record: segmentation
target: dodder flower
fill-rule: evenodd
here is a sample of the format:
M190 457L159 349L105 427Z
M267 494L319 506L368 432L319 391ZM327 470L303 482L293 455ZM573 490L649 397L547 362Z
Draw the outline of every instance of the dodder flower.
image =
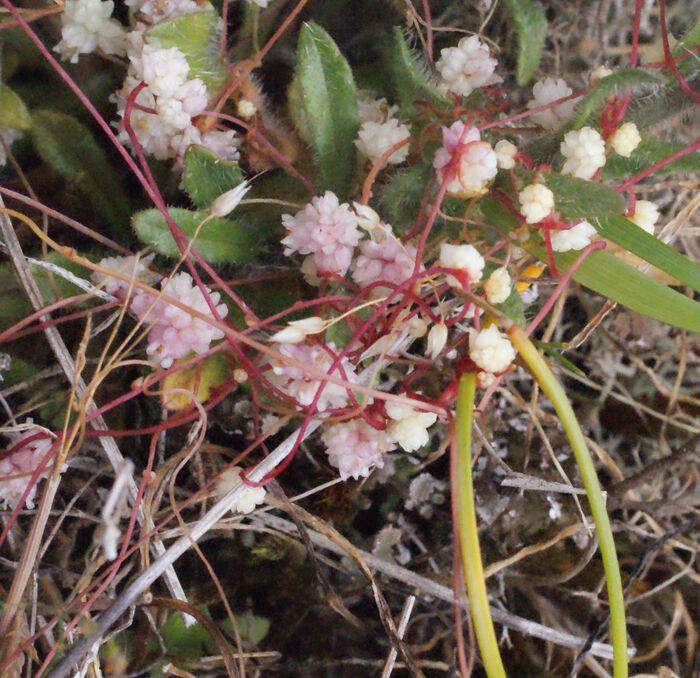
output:
M496 326L493 325L478 332L472 331L470 335L470 357L476 365L486 372L498 373L503 371L511 364L515 357L515 351L509 339L502 334Z
M327 429L322 435L322 439L327 448L330 464L338 469L342 479L364 477L368 476L373 467L382 468L384 464L383 454L396 448L386 432L377 430L360 418L348 421L336 424Z
M501 78L494 73L498 61L490 56L488 47L482 43L477 36L469 36L461 39L456 47L442 49L440 59L435 65L447 87L453 92L462 96L468 96L474 89L501 82Z
M410 137L410 129L407 124L403 124L394 118L390 118L383 122L368 121L361 124L355 144L362 156L368 158L373 165L378 159L394 145ZM390 164L399 164L405 161L409 152L409 144L405 144L389 156L386 162Z
M326 349L322 346L303 343L295 344L282 344L274 346L283 357L291 358L318 371L339 378L343 378L351 385L358 382L357 376L350 362L344 357L333 369L335 346L334 342L329 342ZM272 374L268 374L268 379L285 393L296 400L303 407L311 404L323 382L319 377L300 367L286 363L283 358L272 365ZM347 393L346 386L326 381L316 404L316 409L320 412L328 409L344 407L347 401Z
M285 247L284 253L288 256L294 252L305 254L312 254L317 270L335 273L342 276L346 273L351 261L354 247L358 244L361 234L359 230L357 217L347 203L340 204L336 195L329 190L322 196L313 198L312 202L294 216L288 214L282 215L282 223L289 232L282 242Z
M266 490L261 486L257 487L247 486L240 494L231 509L234 512L245 514L251 513L257 506L265 502L266 496ZM226 494L243 483L240 477L242 467L234 466L222 472L216 485L216 494L220 496Z
M630 157L641 141L641 136L635 123L631 122L627 122L620 126L609 138L609 142L613 150L620 155L624 157Z
M147 354L155 356L163 368L169 368L175 360L187 356L191 351L200 354L208 350L211 342L224 337L224 332L186 311L150 294L142 293L135 296L131 304L131 309L143 323L153 324L148 334ZM204 295L188 273L182 272L163 280L161 287L164 294L177 300L189 308L213 319L214 317ZM228 310L227 306L219 302L220 296L218 292L211 292L207 286L206 291L220 318L226 317Z
M481 277L485 262L483 258L476 248L471 245L464 244L460 245L453 245L446 243L442 243L440 248L439 265L443 267L463 271L466 275L470 282L477 282ZM461 286L461 283L451 276L448 276L448 283L454 286Z
M9 449L16 448L10 455L0 459L0 505L4 504L10 507L14 508L29 484L32 475L52 446L53 442L50 438L44 437L36 438L30 442L26 442L42 430L37 427L33 427L18 435L10 435L12 442ZM37 484L36 482L29 492L25 500L25 505L30 509L34 507L33 500L36 494ZM50 475L52 468L50 461L39 476L39 479L46 478ZM27 423L32 424L31 419L27 419Z
M546 78L545 80L537 82L533 87L533 99L526 104L529 109L536 108L568 96L574 93L563 79ZM530 116L533 121L548 130L555 130L562 126L572 115L576 104L575 100L569 100L541 112L535 113Z
M153 259L152 255L142 258L133 255L122 257L108 257L101 260L99 266L110 271L129 277L136 281L146 282L148 275L148 265ZM104 291L118 297L124 297L130 287L130 283L95 270L90 277L96 285L103 284ZM133 289L138 293L138 288Z
M551 213L554 207L554 195L552 191L542 184L532 184L525 187L519 194L519 200L521 204L520 212L525 218L528 224L539 223Z
M69 58L72 63L77 63L80 53L91 53L98 49L107 54L124 55L126 50L124 29L119 22L110 18L115 4L111 0L103 2L99 0L66 0L63 12L61 16L62 32L62 41L54 48L64 58Z
M588 221L584 221L568 229L564 230L553 230L550 234L551 247L555 251L563 252L571 250L579 250L583 249L590 244L592 236L596 234L596 230Z
M507 269L502 266L493 272L485 284L485 291L488 302L492 304L498 304L504 302L510 296L511 288L511 279Z
M436 413L418 411L409 405L393 402L386 402L386 411L389 417L394 420L387 430L389 437L401 446L405 451L410 452L417 450L427 444L429 440L427 429L437 421Z
M599 169L603 167L606 161L605 144L599 132L591 127L584 127L579 130L572 130L565 135L560 148L562 154L567 158L562 169L562 174L574 176L583 179L591 179Z
M638 226L647 232L653 235L655 225L659 218L659 211L657 206L652 202L644 200L637 200L635 206L635 212L631 215L628 218Z

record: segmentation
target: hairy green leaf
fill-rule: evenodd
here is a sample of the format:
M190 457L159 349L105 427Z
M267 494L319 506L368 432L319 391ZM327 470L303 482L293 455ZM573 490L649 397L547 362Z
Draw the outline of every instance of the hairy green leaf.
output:
M639 227L628 219L622 216L610 216L594 220L593 224L600 235L624 248L672 276L682 283L700 292L700 266Z
M90 201L95 211L112 227L114 234L124 234L128 232L129 215L129 201L117 175L108 162L105 152L96 142L90 130L84 125L71 116L48 110L37 110L32 113L31 136L36 149L41 157L57 174L77 187Z
M200 78L210 90L216 90L223 86L228 77L227 70L221 62L219 40L221 29L221 21L218 14L212 9L180 16L157 24L146 31L146 42L151 45L162 48L176 47L184 54L190 67L189 78Z
M395 98L402 112L409 117L416 113L414 102L420 99L426 100L444 110L451 110L453 106L452 101L437 90L436 86L432 83L425 67L421 67L413 57L400 28L395 27L391 39L387 41L383 52L384 64Z
M615 153L610 155L602 172L602 179L622 179L638 173L650 167L656 163L683 149L687 145L682 143L662 141L649 135L643 139L631 157L622 157ZM700 152L696 151L681 157L674 161L663 166L653 173L658 175L688 171L700 171Z
M612 74L598 81L591 92L578 103L572 125L572 129L578 129L588 124L595 122L595 114L599 113L610 94L618 94L628 89L648 85L658 85L664 82L665 78L657 72L643 69L634 69L629 68L617 70Z
M518 50L516 75L518 84L522 86L529 82L538 69L547 31L547 21L543 9L532 0L504 0L503 4L514 23L518 39Z
M220 195L241 183L244 179L238 163L221 160L217 155L202 147L193 145L186 149L183 160L183 181L184 187L195 206L199 208L206 208Z
M585 219L623 213L626 205L624 198L617 192L601 184L573 177L554 174L546 175L546 185L551 189L555 196L555 209L567 220Z
M195 238L198 225L207 217L207 212L198 212L180 208L169 208L169 214L189 240L194 238L192 245L203 258L212 263L250 261L258 249L256 240L250 230L241 224L227 218L217 218L209 220L201 226ZM170 257L180 257L180 252L162 213L155 208L138 212L133 216L132 224L139 238L145 243L153 247L158 253Z
M687 330L700 332L700 304L632 267L605 250L590 253L575 273L573 278L583 285L603 296L619 303L638 313ZM487 222L507 236L521 224L501 203L488 196L479 201L479 206ZM555 261L560 271L566 271L580 253L573 251L564 253L555 253ZM546 252L543 246L531 242L517 243L524 249L542 261L546 261Z
M3 82L0 86L0 125L23 130L27 130L31 128L31 116L26 106L19 96Z
M333 40L324 29L313 23L303 25L299 37L295 78L298 85L311 143L314 149L321 190L330 189L343 198L348 195L356 173L356 150L354 143L358 129L357 94L350 67Z

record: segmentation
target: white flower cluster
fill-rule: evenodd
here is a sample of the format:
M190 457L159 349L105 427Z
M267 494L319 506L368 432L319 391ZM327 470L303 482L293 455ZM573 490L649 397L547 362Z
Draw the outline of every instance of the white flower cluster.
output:
M368 424L360 417L349 421L336 424L326 429L322 435L322 439L327 449L330 464L338 469L342 479L366 477L374 467L381 469L384 465L384 453L391 450L395 449L395 445L385 431L378 430Z
M583 179L591 179L606 163L605 143L599 132L591 127L584 127L579 130L572 130L564 136L560 149L566 160L562 169L562 174L569 175Z
M622 125L609 137L608 141L613 150L618 154L624 157L630 157L641 141L641 136L635 123L631 122L627 122Z
M383 122L368 121L362 123L358 132L358 138L354 142L359 152L373 164L396 144L410 138L410 127L395 118L391 117ZM407 159L409 151L409 144L407 143L391 154L386 161L390 164L400 164Z
M516 163L516 157L518 150L514 144L507 140L499 140L494 147L494 151L496 155L498 167L506 170L514 168Z
M470 332L470 357L477 366L486 372L497 373L504 372L515 358L515 351L509 339L501 333L497 326L493 325L478 332L474 331Z
M113 0L66 0L61 18L62 39L54 49L64 58L68 59L73 63L77 63L80 54L91 53L98 49L103 53L123 56L126 52L125 30L119 22L111 18L114 6Z
M109 274L112 272L140 282L147 282L150 274L148 267L155 255L149 255L148 257L142 258L136 256L116 257L103 258L98 265L108 272L94 271L91 277L94 283L101 286L106 293L119 297L126 297L131 283Z
M466 277L471 284L481 279L482 274L485 263L484 259L474 246L465 244L459 245L452 245L448 243L442 243L438 263L442 267L461 271ZM448 276L447 282L451 285L457 287L462 287L461 283L453 276Z
M642 200L637 200L635 206L635 212L629 216L630 220L649 234L653 235L655 230L655 226L660 216L658 208L653 202Z
M456 47L442 49L440 58L436 64L436 68L440 74L444 83L450 91L462 96L468 96L475 89L500 82L502 78L494 74L497 63L496 59L490 57L488 46L482 44L477 36L469 36L461 39Z
M258 506L264 503L266 499L266 490L262 487L246 486L244 490L240 493L231 509L233 513L247 514L251 513ZM243 483L240 477L242 467L234 466L222 472L218 480L216 487L216 494L222 496L226 494Z
M552 211L555 203L554 196L551 190L542 184L536 183L527 186L519 192L520 212L525 218L528 224L533 224L538 223L545 219Z
M0 504L12 508L16 506L23 493L27 490L32 476L52 446L53 442L41 429L35 426L31 426L20 435L11 434L10 454L0 459ZM28 493L25 500L26 507L30 509L35 507L33 501L36 495L38 480L50 476L53 462L49 461ZM32 425L32 420L28 419L26 423Z
M427 429L437 421L437 414L430 412L425 412L408 405L391 401L386 403L386 413L394 422L386 429L389 438L407 452L414 452L429 443L429 435Z
M532 109L547 105L559 99L570 96L573 92L563 79L548 78L542 81L538 81L533 87L533 99L527 103L527 108ZM571 118L577 101L572 99L531 115L531 119L545 129L553 131L559 128Z
M506 268L500 267L493 272L485 283L485 291L488 302L492 304L498 304L504 302L510 296L511 290L511 278Z
M596 229L587 221L583 221L568 229L556 230L552 230L550 234L550 240L553 251L563 252L583 249L589 245L592 237L596 234Z
M457 121L449 127L442 127L443 145L435 154L433 165L436 169L446 168L456 155L455 177L447 184L447 194L463 197L472 197L481 195L486 192L488 184L497 175L498 160L497 155L488 143L481 141L479 132L474 126L467 128L462 121Z

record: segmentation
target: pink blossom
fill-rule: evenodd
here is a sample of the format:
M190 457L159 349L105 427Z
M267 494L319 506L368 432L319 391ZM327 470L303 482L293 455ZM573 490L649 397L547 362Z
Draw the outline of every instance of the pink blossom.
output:
M382 468L384 464L383 453L396 448L384 431L378 431L366 423L363 419L358 418L345 422L336 424L327 429L322 435L322 439L327 448L330 464L338 469L342 479L364 477L368 476L373 467Z
M476 127L470 127L465 131L466 126L461 120L457 120L450 127L442 126L443 146L437 151L432 165L438 170L448 164L459 145L463 146L469 143L480 140L480 133Z
M225 337L224 332L199 318L193 317L190 313L151 294L142 293L135 296L130 307L133 313L143 322L152 325L148 335L147 354L156 356L162 367L167 369L175 360L186 356L193 351L198 354L205 352L213 341ZM182 272L162 281L161 288L164 294L177 300L189 308L214 319L213 315L204 295L188 273ZM225 304L219 304L220 296L218 292L212 293L207 286L206 291L220 318L227 316L228 309Z
M0 503L14 508L22 495L29 485L32 475L48 452L54 442L48 437L40 437L25 443L42 430L33 426L18 436L12 436L12 443L9 449L16 448L10 455L0 459ZM30 509L34 507L33 500L36 494L36 482L30 490L25 500L26 507ZM50 461L40 474L38 479L47 478L51 472L52 466ZM27 423L31 423L31 419L27 419Z
M340 204L336 195L328 191L321 197L315 197L310 204L293 216L287 214L282 216L282 223L289 232L282 242L285 247L284 253L288 256L294 252L314 255L313 259L317 270L335 273L342 276L347 272L352 258L353 250L360 238L357 217L347 203Z
M360 249L361 253L357 258L353 267L352 277L359 286L366 286L376 282L383 281L398 285L406 281L412 276L415 264L416 248L409 245L403 245L393 234L390 225L384 225L382 229L377 231L372 239L365 240L360 243ZM379 287L375 289L378 294L386 294L392 289L388 287Z
M348 387L358 382L358 377L348 359L344 357L336 367L332 367L336 348L332 341L327 346L328 350L321 346L304 343L292 344L278 344L274 347L284 357L272 365L272 374L268 375L269 380L285 393L293 398L303 407L311 404L323 382L317 376L301 368L284 362L285 357L293 359L316 370L348 381ZM326 381L315 408L320 412L328 409L345 407L347 401L347 386Z

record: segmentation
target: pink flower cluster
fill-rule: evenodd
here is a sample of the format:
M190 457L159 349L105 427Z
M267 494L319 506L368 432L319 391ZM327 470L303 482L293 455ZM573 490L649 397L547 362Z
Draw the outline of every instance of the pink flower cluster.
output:
M324 382L315 374L310 373L302 367L281 360L272 364L272 374L268 375L269 380L282 391L294 399L302 406L310 406L321 387L323 388L316 403L316 410L320 412L328 409L345 407L348 400L346 386L330 382ZM350 384L358 383L358 378L351 363L344 356L334 368L336 346L330 341L326 347L304 343L292 344L277 344L276 348L283 357L290 358L317 371L342 379Z
M32 427L18 436L12 436L12 443L9 449L15 450L0 460L0 505L4 504L12 508L16 506L18 501L29 485L32 475L51 448L53 442L39 427ZM34 507L33 501L37 490L36 481L25 498L25 505L30 509ZM51 472L52 466L50 462L40 474L38 479L47 478ZM38 433L42 437L35 437ZM26 422L31 424L31 419Z
M223 331L200 318L195 317L189 312L171 304L156 296L142 292L134 295L129 308L142 322L152 325L148 335L147 354L155 356L163 368L169 368L175 360L187 356L191 351L200 354L207 351L212 341L221 339L225 336ZM161 284L163 294L176 299L190 309L213 319L214 315L202 291L195 283L189 273L181 272L171 277L164 279ZM219 304L220 296L218 292L213 293L205 286L206 292L220 319L228 314L228 307L224 303Z
M338 469L342 479L364 477L368 476L373 467L382 468L384 464L383 453L395 449L395 445L386 433L375 429L360 418L332 425L322 434L322 439L327 448L330 464Z

